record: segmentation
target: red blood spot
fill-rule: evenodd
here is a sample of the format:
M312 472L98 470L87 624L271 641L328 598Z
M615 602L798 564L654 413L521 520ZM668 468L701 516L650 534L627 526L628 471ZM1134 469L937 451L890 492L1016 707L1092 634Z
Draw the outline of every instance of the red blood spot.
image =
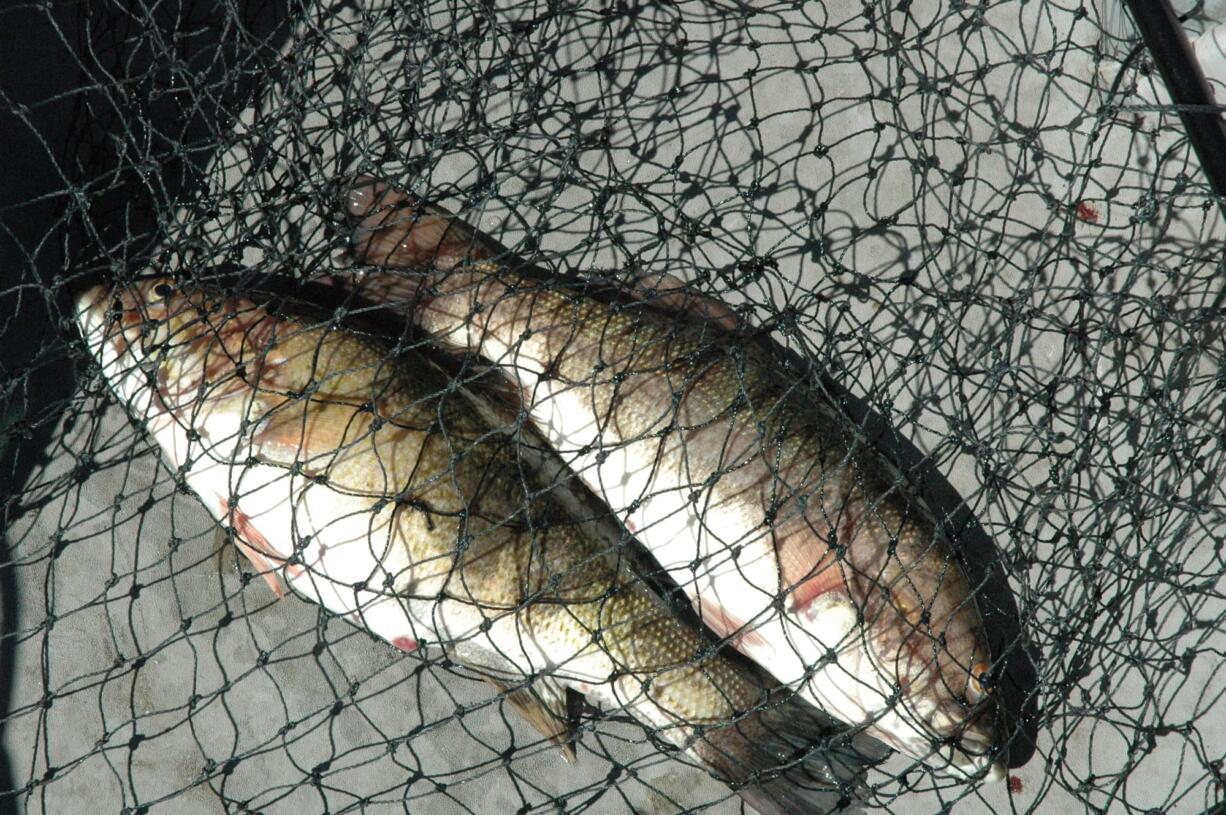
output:
M414 651L417 647L416 641L407 637L401 636L393 639L392 644L399 649L407 653Z
M1007 783L1010 795L1022 792L1023 788L1023 783L1020 777L1016 775L1009 775Z
M1099 211L1092 205L1084 200L1077 203L1076 212L1076 216L1081 220L1088 223L1097 224L1099 221Z
M849 509L845 509L843 513L843 520L839 529L837 543L845 547L850 545L860 519L858 514Z

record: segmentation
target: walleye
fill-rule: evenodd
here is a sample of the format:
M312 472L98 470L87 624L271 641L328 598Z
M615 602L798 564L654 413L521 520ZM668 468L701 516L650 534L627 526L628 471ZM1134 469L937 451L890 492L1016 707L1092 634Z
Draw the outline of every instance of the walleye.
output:
M959 555L892 466L874 453L831 403L816 397L786 372L774 344L738 333L730 310L666 285L654 299L647 291L564 277L530 266L449 212L364 177L346 191L347 214L357 222L349 244L361 267L339 281L402 310L430 335L453 350L478 353L516 377L527 410L551 444L622 519L689 597L705 624L815 705L933 768L961 777L1004 778L1003 764L995 750L995 707L985 630Z
M110 386L217 519L232 529L238 546L280 596L283 585L408 652L428 641L485 676L549 739L571 751L567 695L580 694L601 707L625 711L728 783L761 813L826 812L846 806L861 786L864 763L841 728L819 720L794 696L788 699L718 652L638 579L619 557L620 527L606 514L584 512L587 500L566 488L567 471L537 435L453 378L425 350L392 346L328 317L312 321L281 301L261 307L248 298L184 289L165 278L114 289L96 287L79 297L78 323Z

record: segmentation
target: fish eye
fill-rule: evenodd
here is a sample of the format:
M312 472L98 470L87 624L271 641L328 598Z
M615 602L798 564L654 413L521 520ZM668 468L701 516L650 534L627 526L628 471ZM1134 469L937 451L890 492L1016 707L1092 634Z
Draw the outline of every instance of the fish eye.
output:
M162 298L170 297L173 293L173 287L166 283L159 283L153 290L155 295Z
M990 666L985 663L978 663L971 669L967 695L969 701L973 703L977 702L991 691Z

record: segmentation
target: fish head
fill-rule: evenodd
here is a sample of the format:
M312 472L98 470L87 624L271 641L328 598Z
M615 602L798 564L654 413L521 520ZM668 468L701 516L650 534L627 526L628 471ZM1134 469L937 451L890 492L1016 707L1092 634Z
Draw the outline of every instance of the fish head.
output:
M850 628L845 640L855 652L852 662L859 660L858 678L874 674L878 695L858 693L872 721L871 733L906 754L954 776L1002 779L1005 773L997 746L997 711L992 686L993 669L984 626L965 571L951 543L935 530L934 525L904 510L868 512L847 548L847 587L861 625Z
M111 351L120 356L129 355L146 356L156 349L167 350L167 344L199 336L201 330L200 297L193 299L170 278L156 278L123 285L95 285L81 293L77 301L77 319L87 340L92 346L101 342L108 344Z
M165 398L170 396L167 389L184 390L184 385L199 387L203 367L196 351L201 349L200 339L204 334L204 320L192 298L170 278L156 278L111 286L97 285L83 292L77 300L77 320L89 348L103 364L107 377L131 404L145 404L155 390Z
M271 337L276 322L267 312L240 298L218 298L185 286L169 278L154 278L116 286L95 285L80 294L77 303L77 321L89 347L107 369L109 379L156 386L163 399L192 398L203 385L232 380L245 361L253 359Z
M155 321L165 319L169 309L175 302L187 299L171 278L152 278L124 284L107 285L97 284L82 292L78 298L79 314L97 316L105 312L126 328L137 326L146 320Z

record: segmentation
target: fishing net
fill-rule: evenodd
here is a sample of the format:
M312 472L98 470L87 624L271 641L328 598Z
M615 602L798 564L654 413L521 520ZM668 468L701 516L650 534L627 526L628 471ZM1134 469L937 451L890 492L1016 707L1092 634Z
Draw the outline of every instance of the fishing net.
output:
M271 269L325 279L344 258L337 180L368 173L447 206L521 255L563 272L668 273L733 306L746 324L774 326L777 342L849 391L889 448L968 548L983 554L993 601L985 612L1014 718L1008 783L961 782L895 756L869 772L867 806L890 812L1203 812L1221 804L1226 730L1222 540L1226 537L1222 218L1150 58L1118 5L1046 2L736 3L210 3L20 6L2 13L19 29L0 88L14 148L5 171L2 401L6 491L2 665L6 803L31 812L740 812L743 805L726 786L663 752L624 716L585 713L577 765L568 766L480 679L429 647L409 656L298 597L278 601L233 547L216 547L216 524L111 395L71 321L71 292L87 280ZM1181 7L1188 36L1211 35L1216 6Z

